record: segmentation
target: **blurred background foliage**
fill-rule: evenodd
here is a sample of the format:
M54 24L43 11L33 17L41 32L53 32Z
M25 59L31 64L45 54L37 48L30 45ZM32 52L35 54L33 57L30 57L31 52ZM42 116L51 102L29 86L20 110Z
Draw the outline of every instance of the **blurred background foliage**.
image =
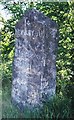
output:
M4 5L4 9L7 9L12 15L10 19L6 21L0 15L0 22L4 23L3 24L3 26L1 30L0 31L0 43L1 59L2 63L0 65L0 71L2 74L2 84L3 88L8 85L11 84L12 80L12 66L14 54L15 44L15 34L14 36L15 30L15 25L20 18L21 20L22 15L25 13L26 9L29 9L34 7L41 11L47 16L51 18L53 20L55 20L58 25L59 33L59 38L58 51L56 64L57 68L57 90L56 88L57 95L62 96L66 98L67 97L71 103L71 113L73 116L73 101L74 97L73 93L74 87L74 51L74 30L74 3L73 1L65 2L35 2L37 3L29 2L31 3L23 2L12 2L12 3L8 1L3 2L3 1L0 3Z

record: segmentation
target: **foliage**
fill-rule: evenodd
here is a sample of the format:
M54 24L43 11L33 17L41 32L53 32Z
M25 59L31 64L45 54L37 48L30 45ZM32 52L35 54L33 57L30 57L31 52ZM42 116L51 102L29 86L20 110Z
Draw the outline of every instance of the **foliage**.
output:
M63 2L65 3L59 3L55 2L57 3L44 3L40 5L40 3L37 8L41 10L46 15L57 22L59 26L59 42L58 47L59 45L58 50L57 65L57 87L61 88L59 89L58 90L62 89L60 90L64 90L64 86L65 88L66 86L70 81L71 73L72 72L71 69L70 64L71 66L71 60L72 56L71 54L71 50L73 46L72 38L73 36L73 31L71 27L71 25L74 25L70 23L72 22L70 21L69 20L68 16L71 16L70 13L71 15L70 11L70 7L68 3L66 2L67 3Z
M71 102L73 102L74 95L73 97L72 93L73 91L73 87L74 81L73 83L74 76L73 72L74 68L74 55L73 51L74 43L73 39L74 39L73 33L74 31L74 2L72 1L70 2L50 2L36 3L36 5L32 4L34 3L32 2L28 5L27 3L21 2L16 2L18 3L13 2L13 4L9 4L8 2L4 3L5 9L8 9L12 15L11 19L5 21L2 19L4 26L1 30L0 35L1 33L1 38L0 43L1 47L0 48L1 53L2 63L0 66L2 69L2 73L3 85L6 86L7 86L7 84L11 83L12 75L12 65L14 53L15 47L14 49L15 41L15 35L14 37L15 29L15 25L18 20L21 19L21 18L24 13L26 9L30 8L35 7L44 13L44 14L57 22L59 31L59 39L58 50L56 66L57 66L57 94L59 94L59 96L62 96L62 101L59 97L54 100L54 103L52 102L51 106L49 106L48 102L44 105L44 109L42 111L41 115L44 119L43 113L45 116L45 117L50 115L51 117L53 116L62 117L70 117L70 109L68 100ZM57 111L55 113L52 109L53 104L56 104L54 109ZM66 97L70 97L67 101ZM73 112L71 108L72 114ZM49 114L46 113L50 112L49 113ZM66 104L67 102L67 106ZM61 106L61 110L60 108Z

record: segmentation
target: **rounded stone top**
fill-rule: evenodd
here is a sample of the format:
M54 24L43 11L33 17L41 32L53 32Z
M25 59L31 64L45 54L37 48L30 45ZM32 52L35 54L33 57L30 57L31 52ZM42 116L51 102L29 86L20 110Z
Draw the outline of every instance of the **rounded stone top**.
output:
M18 21L15 27L15 29L24 29L25 19L27 24L27 22L31 23L35 22L36 23L40 23L44 25L49 26L51 28L57 28L57 26L56 22L52 20L48 17L43 14L43 13L38 10L34 9L28 9L24 14L21 19L21 20Z

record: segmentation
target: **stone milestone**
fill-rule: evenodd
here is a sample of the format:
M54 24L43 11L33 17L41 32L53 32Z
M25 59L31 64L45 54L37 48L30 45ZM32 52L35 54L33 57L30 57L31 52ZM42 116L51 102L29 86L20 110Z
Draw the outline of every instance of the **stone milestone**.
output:
M56 59L58 42L57 25L54 21L49 18L42 13L35 9L29 9L31 10L27 10L19 22L16 24L15 29L15 39L16 37L15 46L15 52L13 64L13 72L12 91L12 101L16 104L21 108L23 108L26 106L36 106L41 104L43 100L44 100L51 97L51 96L55 95L56 85Z

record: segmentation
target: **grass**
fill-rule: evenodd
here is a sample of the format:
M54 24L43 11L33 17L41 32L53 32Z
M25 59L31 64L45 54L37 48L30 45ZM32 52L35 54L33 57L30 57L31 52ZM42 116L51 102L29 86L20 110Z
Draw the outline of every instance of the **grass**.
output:
M11 92L9 88L9 87L6 86L6 88L5 86L2 92L2 118L18 118L19 116L19 110L16 108L15 107L11 102L11 95L10 97Z
M73 117L71 115L71 111L70 107L71 105L71 101L69 99L62 96L57 95L57 96L50 100L48 100L43 103L43 107L41 108L36 108L31 111L29 108L25 108L24 112L22 112L16 107L11 103L11 86L9 85L3 88L2 101L2 109L3 107L2 112L2 118L40 118L44 119L48 118L46 119L50 118L50 120L53 118L57 118L55 119L62 118L69 118Z
M2 117L2 103L1 105L2 101L2 90L0 88L0 120Z

